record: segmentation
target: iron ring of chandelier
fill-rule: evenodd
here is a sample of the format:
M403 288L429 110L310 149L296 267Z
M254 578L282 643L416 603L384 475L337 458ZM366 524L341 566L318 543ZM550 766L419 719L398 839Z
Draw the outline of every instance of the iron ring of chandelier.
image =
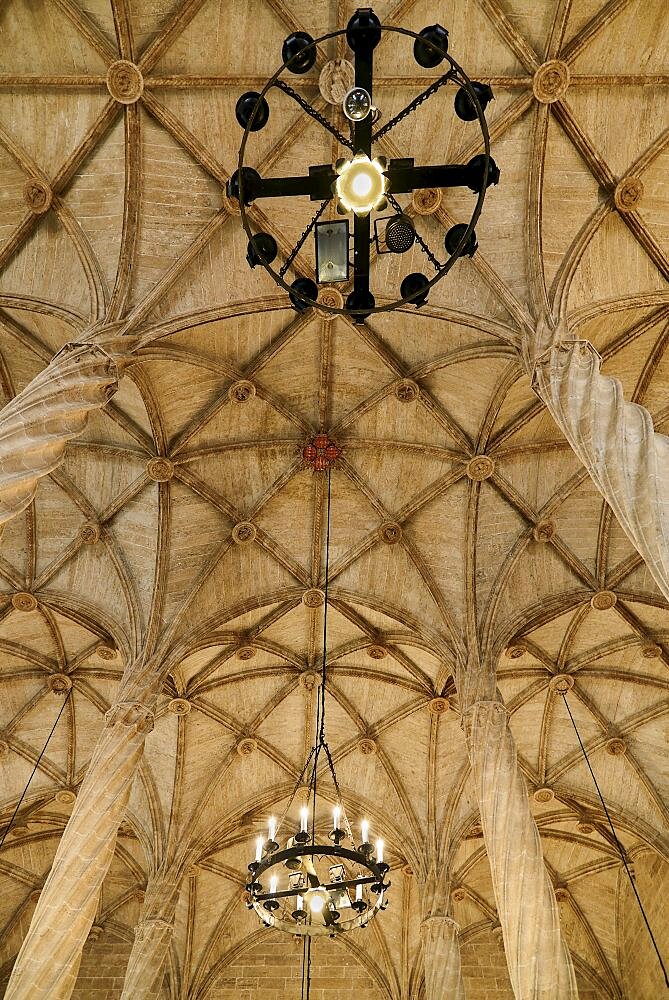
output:
M481 157L479 188L476 202L469 223L458 228L463 232L456 246L449 250L450 256L444 264L432 260L437 272L432 279L425 278L421 286L390 303L383 305L338 308L310 297L286 282L283 275L274 270L262 246L258 242L252 243L255 234L251 229L246 209L254 201L253 181L262 181L256 170L244 166L244 158L249 135L254 129L256 118L261 121L267 93L276 86L282 73L303 60L306 53L327 41L367 29L353 26L354 17L346 28L327 33L310 41L284 61L260 92L245 127L239 151L237 169L228 182L227 193L238 199L242 225L254 252L255 262L263 266L278 286L282 288L299 311L316 306L322 311L334 315L350 316L358 323L372 314L392 311L404 305L423 304L430 289L447 274L460 257L476 248L475 226L481 214L488 185L497 182L499 171L490 153L490 138L484 111L478 93L466 73L447 51L447 47L433 41L424 35L402 27L378 24L378 30L407 36L436 56L438 63L445 58L451 67L445 76L464 90L476 114L483 140L484 152ZM305 192L280 191L280 179L267 179L266 187L278 189L264 196L283 196ZM367 265L365 280L369 296L369 240L366 251ZM415 185L415 188L449 186L431 183ZM358 254L357 240L354 233L354 261ZM414 168L411 160L411 170L431 170L435 168ZM354 262L354 289L357 282ZM328 193L325 200L334 196ZM368 143L371 149L372 135ZM310 180L314 168L310 168Z
M271 849L279 846L272 842L266 846L266 854L260 862L251 862L248 866L252 880L246 887L250 897L248 908L254 909L266 926L288 932L296 936L331 936L364 926L381 910L386 908L385 894L391 883L383 880L389 869L388 864L374 860L372 844L362 844L359 849L352 850L336 844L302 844L281 850ZM306 858L328 858L345 860L367 872L352 878L323 883L314 888L302 887L265 892L260 877L274 868L293 861L301 862ZM315 923L309 919L308 903L302 902L314 891L328 896L323 910L324 923ZM356 898L351 904L352 916L344 917L329 904L333 893L347 893L351 889L356 890ZM295 903L289 919L277 914L282 905L279 900L293 898ZM359 888L368 887L377 897L371 906L364 901ZM344 831L336 831L343 839Z

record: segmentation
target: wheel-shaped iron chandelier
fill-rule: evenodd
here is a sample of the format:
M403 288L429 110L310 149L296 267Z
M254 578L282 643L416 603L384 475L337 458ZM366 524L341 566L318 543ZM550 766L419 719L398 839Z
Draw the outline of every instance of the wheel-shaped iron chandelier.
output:
M294 308L301 313L312 305L327 313L348 315L360 323L372 313L389 311L409 303L419 308L425 304L431 287L447 274L460 256L473 256L478 247L475 230L489 185L498 183L500 171L490 154L490 139L484 112L493 95L489 85L472 81L448 52L448 31L438 23L417 33L401 27L382 25L371 8L359 8L345 28L314 38L304 32L295 32L284 41L281 65L260 92L248 91L237 101L236 116L244 131L236 168L227 185L227 195L239 201L241 221L248 238L247 261L252 268L262 265L278 285L287 292ZM310 166L306 176L264 177L244 162L249 136L265 127L271 114L267 96L273 87L286 93L351 153L332 164ZM373 153L373 147L401 121L449 82L458 86L453 110L462 121L479 121L483 151L464 164L416 166L412 157L390 159ZM373 55L384 31L413 39L414 58L423 68L433 68L446 60L448 70L385 124L374 130L381 113L373 104ZM302 75L315 65L318 45L344 35L354 57L354 86L346 93L341 107L350 125L350 139L281 78L284 71ZM417 231L395 196L423 189L466 187L477 196L469 223L458 223L445 234L444 245L449 258L441 263ZM279 252L276 239L268 232L253 232L247 209L258 199L301 197L322 203L278 271L272 266ZM403 253L419 245L436 273L431 277L412 271L401 280L400 298L378 305L369 284L372 247L379 253ZM302 274L289 284L285 277L312 230L316 246L316 272L313 279ZM336 283L351 287L342 309L318 300L319 287ZM325 209L334 198L340 220L320 221ZM378 215L391 209L390 216Z
M246 887L249 908L254 909L264 924L303 938L326 935L335 936L345 931L364 926L387 906L387 892L391 884L384 879L390 868L384 858L384 843L380 839L371 844L369 822L362 820L357 844L345 810L331 753L326 738L325 713L329 552L331 497L331 468L340 453L339 448L320 434L304 451L305 461L316 472L328 472L326 557L323 620L323 645L322 668L317 707L317 739L298 778L281 819L270 818L267 837L258 836L255 843L255 859L248 864L250 879ZM317 817L321 804L319 789L326 778L330 779L336 800L332 813L332 826L326 837L320 836ZM289 826L289 814L300 789L308 790L308 801L300 808L299 829L294 828L287 834L284 848L280 843L280 830Z

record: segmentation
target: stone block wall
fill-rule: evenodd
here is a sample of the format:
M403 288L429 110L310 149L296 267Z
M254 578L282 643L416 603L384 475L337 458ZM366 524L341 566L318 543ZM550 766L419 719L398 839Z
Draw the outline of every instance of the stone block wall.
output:
M261 997L265 1000L293 1000L300 995L302 959L302 945L285 936L268 932L266 940L247 952L225 969L209 995L208 1000L256 1000ZM384 1000L383 994L366 971L344 947L328 939L316 941L312 949L312 971L311 1000Z
M509 978L504 950L501 941L492 932L484 931L462 945L461 956L463 978L467 1000L515 1000Z
M132 945L109 932L104 932L96 942L89 938L84 950L81 964L73 995L73 1000L120 1000L126 969Z

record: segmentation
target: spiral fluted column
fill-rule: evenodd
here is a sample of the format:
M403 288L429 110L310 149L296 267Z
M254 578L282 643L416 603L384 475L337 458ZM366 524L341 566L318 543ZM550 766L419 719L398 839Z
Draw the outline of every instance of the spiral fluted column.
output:
M424 918L420 927L425 976L425 1000L466 1000L462 976L459 937L459 925L451 918L442 914L434 914Z
M601 493L612 509L620 525L643 558L664 596L669 600L669 438L656 432L649 412L641 406L624 400L622 384L616 379L601 374L601 358L589 342L563 339L555 342L534 359L533 385Z
M143 752L145 739L153 727L153 714L162 675L160 662L135 663L129 668L119 690L117 701L106 714L105 725L94 752L71 815L60 842L48 877L39 899L26 937L19 952L5 994L5 1000L68 1000L75 985L83 948L95 915L101 886L112 861L118 828L125 814L132 786Z
M155 1000L159 995L167 957L174 932L174 917L179 894L179 884L172 873L159 872L149 879L141 917L135 929L135 937L126 972L121 1000Z
M18 514L28 506L33 499L40 478L52 472L63 460L67 441L83 433L90 411L104 407L117 390L119 373L117 363L110 353L96 344L66 344L43 371L0 411L0 525Z
M489 860L494 891L510 977L516 1000L574 1000L579 996L569 951L562 937L554 891L545 868L539 833L530 809L526 784L518 766L515 744L509 728L507 711L500 701L478 701L465 711L463 718L472 773L479 806L484 840Z

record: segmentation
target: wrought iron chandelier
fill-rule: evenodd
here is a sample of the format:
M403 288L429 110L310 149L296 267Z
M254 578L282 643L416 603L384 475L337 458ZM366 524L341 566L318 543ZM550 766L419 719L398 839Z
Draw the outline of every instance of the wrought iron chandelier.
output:
M493 96L490 86L472 81L448 52L448 31L439 24L428 26L418 33L403 28L381 24L371 8L358 8L346 28L314 38L302 31L290 35L283 44L283 63L260 92L248 91L237 100L236 117L244 131L236 168L227 185L227 194L239 202L241 221L248 238L247 261L252 268L261 265L287 294L298 313L313 305L328 313L348 315L360 323L372 313L389 311L409 303L419 308L425 304L431 287L445 276L460 256L473 256L478 247L475 230L489 185L499 182L499 170L491 155L485 109ZM308 176L264 177L244 162L249 136L265 127L271 114L267 96L273 87L289 95L351 154L331 164L309 166ZM464 164L416 166L413 158L390 158L374 154L373 148L400 122L449 82L458 87L454 102L455 113L462 121L479 122L483 151ZM381 113L373 104L373 55L384 31L413 39L413 56L422 68L433 68L446 60L447 71L424 90L386 124L374 130ZM342 110L350 126L350 139L281 78L284 71L303 75L315 65L319 45L344 34L354 57L354 85L343 98ZM444 247L448 256L444 263L433 253L395 196L420 190L465 187L477 196L469 222L456 224L445 234ZM277 272L272 266L279 253L277 241L269 232L253 232L247 209L258 199L305 197L322 203ZM369 284L372 252L402 254L416 245L421 248L435 273L431 278L420 272L406 273L401 282L398 299L378 305ZM316 267L314 278L302 274L288 284L285 277L312 231L315 239ZM341 283L348 294L342 309L318 299L319 287ZM340 220L320 221L329 203L334 200Z
M314 469L328 472L326 557L322 668L317 709L317 738L290 797L282 818L269 820L267 837L259 836L255 843L255 859L248 864L251 879L246 886L249 909L254 909L264 924L303 938L327 935L332 937L357 927L363 927L387 906L387 892L391 885L385 879L390 867L384 859L384 842L378 838L372 845L369 822L362 820L357 844L343 804L333 760L326 738L325 712L329 550L331 494L330 469L340 451L334 445L325 468L312 463ZM328 777L331 781L337 799L332 811L332 826L325 839L317 836L317 814L320 810L319 786ZM300 809L299 828L291 827L288 818L300 788L308 787L308 801ZM281 845L281 830L286 830L285 847Z

